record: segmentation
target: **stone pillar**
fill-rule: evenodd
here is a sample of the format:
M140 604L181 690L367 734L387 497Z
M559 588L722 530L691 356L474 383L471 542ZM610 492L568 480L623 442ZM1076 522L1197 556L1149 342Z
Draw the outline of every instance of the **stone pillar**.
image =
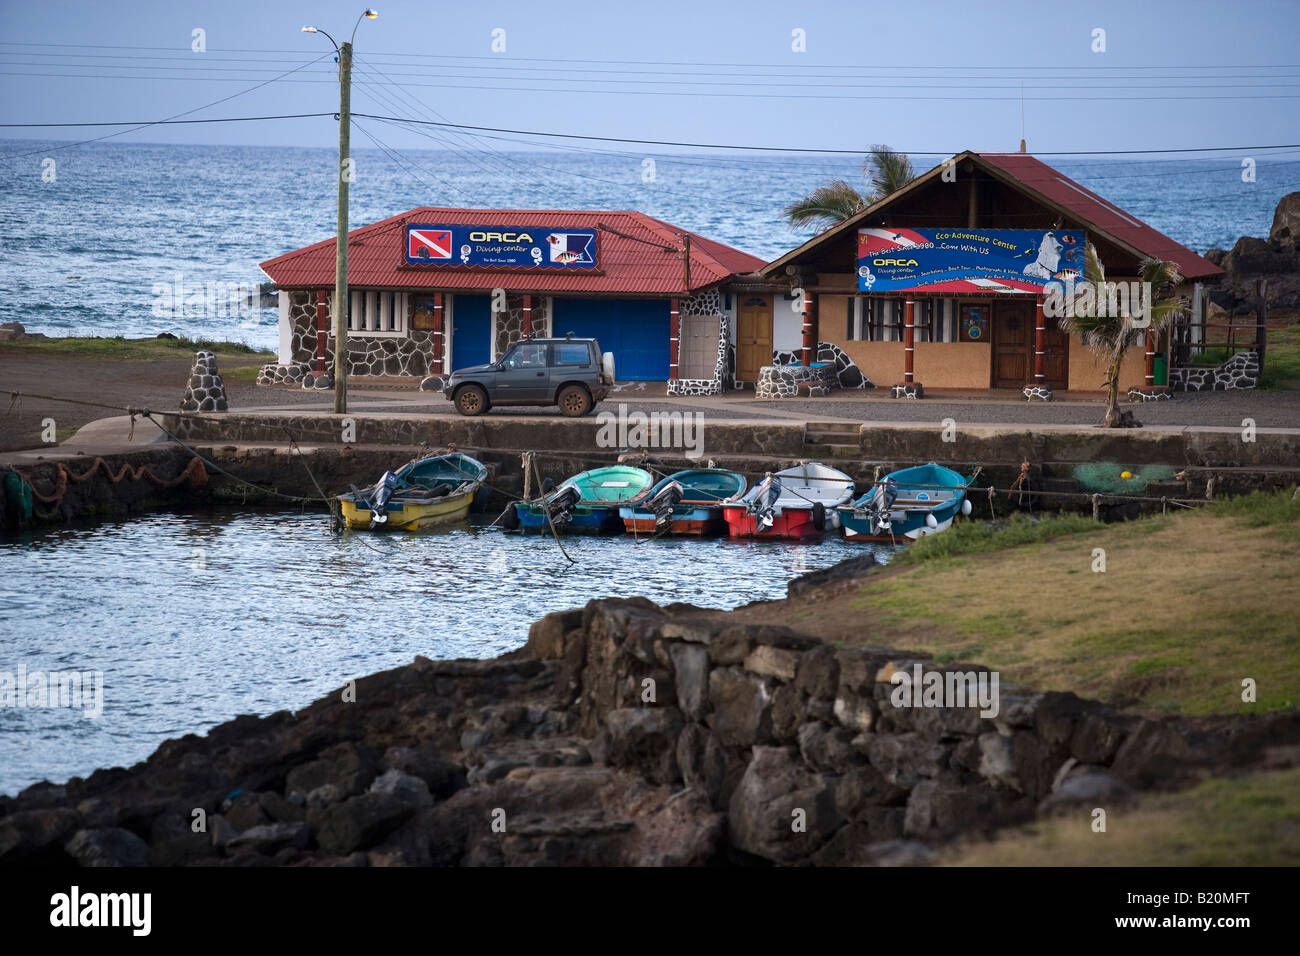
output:
M439 375L443 372L445 335L444 330L444 300L443 293L439 292L433 294L433 312L432 349L433 353L431 373Z
M326 370L326 356L328 328L326 294L324 290L318 290L316 306L317 338L316 357L316 373L324 374Z
M525 294L523 297L521 333L523 338L528 338L532 336L532 300L533 298L531 294Z
M669 343L670 347L669 380L676 381L679 377L680 335L680 300L674 297L670 302L670 338Z

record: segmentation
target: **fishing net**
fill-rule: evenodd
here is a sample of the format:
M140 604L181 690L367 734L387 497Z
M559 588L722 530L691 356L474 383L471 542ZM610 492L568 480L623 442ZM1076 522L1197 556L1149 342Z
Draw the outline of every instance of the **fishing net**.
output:
M1115 462L1093 462L1077 465L1073 471L1073 476L1084 492L1108 494L1142 494L1151 482L1164 481L1173 477L1175 468L1165 465L1125 465Z

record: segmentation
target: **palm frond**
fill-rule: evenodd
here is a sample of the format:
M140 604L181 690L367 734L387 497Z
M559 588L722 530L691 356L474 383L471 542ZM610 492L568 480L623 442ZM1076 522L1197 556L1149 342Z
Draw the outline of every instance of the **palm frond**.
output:
M844 180L834 180L813 190L809 195L786 206L783 212L788 221L797 226L815 224L828 227L849 218L869 204L868 199L854 187Z
M886 197L902 188L917 177L908 155L896 152L886 145L878 144L872 147L869 156L863 161L863 176L871 185L870 193L873 201Z

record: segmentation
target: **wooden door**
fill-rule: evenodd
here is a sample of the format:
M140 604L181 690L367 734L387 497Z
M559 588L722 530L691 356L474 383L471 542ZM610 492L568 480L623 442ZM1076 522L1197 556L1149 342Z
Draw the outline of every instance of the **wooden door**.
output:
M1033 365L1031 361L1033 353L1035 306L1033 301L1000 300L994 303L994 322L992 388L1020 388L1032 382Z
M773 300L771 296L743 296L740 300L737 314L736 359L736 380L744 382L757 383L759 367L771 365L773 354Z
M715 315L699 316L682 316L680 324L678 377L682 379L713 380L717 366L719 334L719 320Z
M1046 317L1044 368L1045 384L1053 390L1066 390L1068 386L1069 370L1069 334L1059 327L1060 318ZM1033 367L1029 369L1032 375Z

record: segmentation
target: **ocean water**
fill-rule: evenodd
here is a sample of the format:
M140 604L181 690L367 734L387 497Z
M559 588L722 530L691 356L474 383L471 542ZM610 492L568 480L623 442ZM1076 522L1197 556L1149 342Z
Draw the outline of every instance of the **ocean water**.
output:
M352 679L411 662L414 656L487 658L524 645L530 623L550 611L581 607L594 597L641 594L661 603L680 601L721 608L784 596L789 579L886 546L848 543L836 534L816 543L667 539L637 542L629 536L567 538L564 546L577 562L570 566L549 536L510 534L485 526L481 518L449 529L413 534L329 533L327 516L294 512L147 514L133 520L45 531L28 538L0 538L0 672L73 672L102 672L102 712L94 718L82 714L93 707L0 707L0 793L13 793L42 778L57 781L146 758L165 739L199 732L238 715L299 709Z
M0 140L0 322L20 320L29 330L54 335L155 335L161 331L275 347L275 309L227 309L198 304L193 290L265 281L257 263L335 234L335 151L327 148L225 147L98 143L63 150L34 141ZM353 138L357 180L351 187L350 219L354 228L421 205L528 208L636 209L770 260L812 236L813 229L793 230L781 218L781 207L832 177L860 184L860 163L852 157L735 154L661 155L582 148L524 152L478 146L455 150L380 150L359 132ZM1152 161L1094 158L1053 164L1087 187L1198 252L1231 245L1241 235L1266 236L1278 198L1300 187L1300 160L1291 155L1257 156L1256 182L1242 182L1241 158ZM179 288L191 299L184 310L160 313L168 291ZM54 159L54 181L42 179L42 160ZM926 170L940 158L915 156L917 170Z

